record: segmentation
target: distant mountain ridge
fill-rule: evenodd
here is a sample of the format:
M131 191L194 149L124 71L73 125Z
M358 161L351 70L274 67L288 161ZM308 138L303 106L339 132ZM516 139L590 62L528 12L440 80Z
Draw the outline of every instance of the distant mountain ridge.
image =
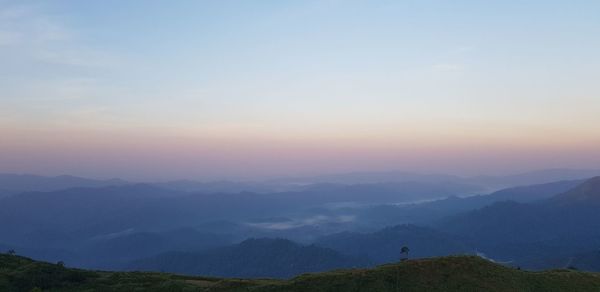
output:
M52 235L58 245L70 242L77 238L85 238L102 234L108 234L130 229L151 231L155 230L177 228L191 224L200 224L207 221L232 220L242 220L261 217L275 217L304 208L319 208L331 204L350 202L369 203L369 202L392 203L414 200L421 197L432 198L459 193L463 186L416 183L397 184L351 185L329 185L323 188L319 186L302 191L264 194L249 193L213 194L189 193L162 188L147 184L130 184L119 186L75 188L49 192L30 192L2 199L0 206L0 241L20 245L39 241L41 234ZM52 245L54 241L47 241L46 244Z
M597 176L586 181L575 188L569 191L562 194L556 196L551 200L552 202L575 203L600 204L600 176Z
M600 175L600 169L545 169L510 175L482 176L462 176L443 174L425 174L402 171L389 171L357 172L299 177L288 177L251 181L202 181L186 179L161 182L145 182L159 187L188 192L221 193L255 192L260 193L283 192L297 190L302 190L304 186L323 183L352 185L363 184L396 183L434 183L457 184L488 191L517 186L549 183L557 181L585 179ZM0 195L31 191L52 191L76 187L91 187L114 186L136 183L120 179L98 180L69 175L53 176L45 176L29 174L22 174L0 173Z
M532 171L519 174L500 176L480 176L468 178L468 180L474 183L476 182L488 185L497 185L505 187L524 185L541 184L559 181L570 180L588 179L596 176L600 176L600 169L567 169L558 168L554 169L548 169Z
M472 245L485 253L497 258L509 260L519 259L524 263L533 262L543 258L552 258L567 256L578 250L592 250L600 246L600 212L598 212L598 204L600 196L600 181L597 177L585 181L571 190L544 200L528 203L519 203L510 201L498 202L480 209L468 212L442 220L436 228L452 233L464 236Z
M356 172L333 174L315 176L295 177L287 177L269 180L270 182L301 184L328 183L347 184L358 184L402 182L457 182L462 179L458 176L442 174L422 174L404 171L375 171L373 172Z
M523 203L528 203L546 199L565 192L572 189L583 182L585 180L577 180L573 181L563 181L534 185L522 186L509 188L494 192L490 194L464 197L451 196L445 199L437 200L415 204L393 205L378 205L365 208L358 213L357 221L362 222L371 222L380 226L387 226L396 225L402 223L409 223L430 225L450 216L484 207L491 204L508 200Z
M462 176L442 174L425 174L403 171L385 171L363 172L356 172L315 176L297 177L290 177L271 180L280 183L282 182L300 184L327 183L354 184L361 183L407 182L450 183L460 183L475 186L486 187L488 191L518 186L550 183L558 181L586 179L596 176L600 176L600 169L578 169L556 168L537 170L509 175Z
M3 193L5 196L24 192L43 191L54 191L71 188L84 187L95 187L118 186L129 184L129 182L120 179L100 180L91 179L68 175L64 175L52 177L26 174L0 174L0 198Z
M363 184L319 184L298 186L296 191L269 193L198 193L177 190L152 184L132 184L70 188L53 191L26 192L0 199L0 242L39 259L62 260L89 268L113 268L117 264L170 251L195 253L206 248L217 248L252 237L287 238L306 245L317 241L317 247L330 248L344 257L367 259L370 264L397 260L400 246L407 245L412 249L411 256L422 257L479 252L494 259L526 265L552 258L569 258L575 251L586 252L600 246L600 217L597 203L600 192L600 179L596 177L588 180L563 181L509 188L487 195L460 197L456 195L469 190L470 186L452 182L444 183L402 182ZM451 198L417 204L412 200L447 197ZM401 225L411 223L431 226ZM100 254L103 260L93 261ZM177 230L185 230L180 233L170 233ZM136 250L129 255L128 249ZM207 239L213 235L217 240Z

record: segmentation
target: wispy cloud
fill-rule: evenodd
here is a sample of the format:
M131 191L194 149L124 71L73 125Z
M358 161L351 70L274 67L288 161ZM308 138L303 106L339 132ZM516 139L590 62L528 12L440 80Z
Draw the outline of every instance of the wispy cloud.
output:
M282 222L274 222L252 223L247 223L247 225L258 228L272 230L285 230L307 226L316 226L328 224L343 223L350 223L355 221L356 217L352 215L329 216L321 215L318 215L310 217L295 220L291 220Z
M12 123L31 125L46 118L45 125L88 125L106 124L112 119L102 100L114 96L114 87L107 86L106 72L110 72L118 63L112 54L94 48L79 35L80 31L70 28L65 20L54 14L49 14L42 3L32 5L28 4L0 5L0 63L6 65L0 67L0 75L7 77L0 79L0 85L3 89L0 111L0 115L7 116Z
M0 14L0 49L11 45L13 54L17 53L24 59L35 62L51 63L57 65L91 67L106 67L117 64L113 56L105 52L97 50L83 44L77 34L57 18L48 16L40 6L30 5L19 5L1 9Z
M65 27L45 15L38 6L26 5L20 5L18 6L13 6L0 10L0 33L3 35L10 35L12 39L11 45L25 45L29 46L35 44L43 44L48 42L61 41L68 41L72 36Z
M430 67L432 71L437 72L456 72L465 70L465 65L470 56L472 52L476 51L476 47L465 45L457 46L451 47L447 49L440 53L434 61L433 65Z
M437 63L432 66L432 69L437 72L454 72L463 70L463 65L455 63Z

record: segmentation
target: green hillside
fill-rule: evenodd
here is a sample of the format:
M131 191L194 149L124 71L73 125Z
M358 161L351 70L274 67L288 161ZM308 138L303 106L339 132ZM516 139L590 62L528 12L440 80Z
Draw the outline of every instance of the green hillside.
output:
M307 274L288 280L250 280L179 276L171 274L159 273L124 272L106 272L88 271L66 268L59 265L34 261L23 257L7 255L0 255L0 291L151 291L385 291L600 291L600 274L563 270L540 272L530 272L509 268L472 256L459 256L414 260L367 269L342 270L315 274Z

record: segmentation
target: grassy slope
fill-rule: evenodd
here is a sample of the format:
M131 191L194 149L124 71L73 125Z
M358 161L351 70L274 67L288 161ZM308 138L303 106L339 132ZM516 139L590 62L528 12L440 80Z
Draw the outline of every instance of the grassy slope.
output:
M98 272L64 268L54 264L44 263L17 256L0 255L0 291L29 291L35 287L53 291L274 291L430 291L600 291L600 274L560 270L562 271L533 272L521 271L497 265L479 258L470 256L460 256L415 260L368 269L342 270L323 273L303 275L287 281L269 280L246 280L180 276L161 273L144 273Z

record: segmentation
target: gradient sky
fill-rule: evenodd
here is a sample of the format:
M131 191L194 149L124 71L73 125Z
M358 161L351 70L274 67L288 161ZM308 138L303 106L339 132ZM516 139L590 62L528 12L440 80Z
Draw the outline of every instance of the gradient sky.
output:
M600 1L241 1L0 1L0 171L146 179L193 178L197 179L248 178L372 170L405 170L461 174L504 173L551 167L600 168Z

